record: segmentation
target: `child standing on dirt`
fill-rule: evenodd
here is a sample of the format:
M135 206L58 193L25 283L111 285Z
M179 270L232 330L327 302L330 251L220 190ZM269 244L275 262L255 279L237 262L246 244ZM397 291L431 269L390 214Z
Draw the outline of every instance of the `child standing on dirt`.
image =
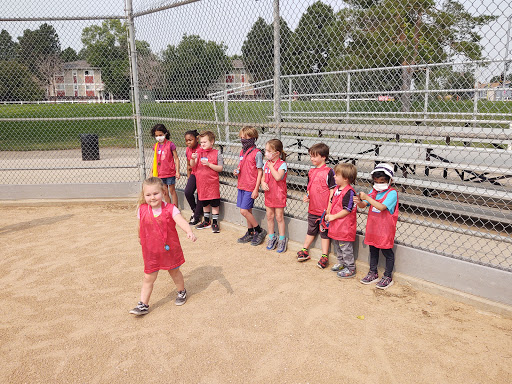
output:
M272 250L276 248L278 253L282 253L286 251L287 245L287 239L285 235L284 209L287 201L287 186L286 181L287 173L286 154L283 150L283 145L281 141L277 139L272 139L267 142L265 148L265 154L266 162L264 168L264 175L261 184L262 188L265 192L265 205L266 209L268 234L267 250ZM278 225L279 238L274 232L274 217Z
M157 142L154 147L154 157L152 173L153 177L157 177L161 178L165 186L165 193L164 198L166 202L171 203L171 196L173 205L178 206L178 199L175 187L176 180L180 179L180 165L175 144L170 139L170 134L166 127L162 124L156 124L151 130L151 135L155 138Z
M189 222L190 225L196 225L200 222L200 218L203 213L202 205L199 200L196 202L195 194L196 190L196 173L197 163L195 167L193 167L189 164L192 158L192 154L197 152L200 148L198 139L199 133L197 130L190 130L185 133L186 152L187 164L187 174L188 180L184 192L185 197L192 211L192 215Z
M258 196L263 173L263 157L261 152L256 148L256 141L258 137L258 132L254 127L246 126L239 131L242 147L240 154L238 167L234 170L234 175L238 177L237 188L238 186L237 205L241 214L246 219L248 230L245 235L237 240L238 243L251 243L254 247L260 244L264 241L267 232L261 228L252 212L254 201Z
M297 254L297 261L302 262L310 259L309 248L320 230L322 254L317 266L322 269L328 267L328 258L330 243L327 230L321 232L320 225L323 215L330 212L330 200L336 187L333 170L325 164L329 155L329 147L323 143L316 143L309 149L310 161L314 167L309 170L308 177L307 192L303 199L304 202L309 202L308 213L308 226L306 238L303 247Z
M371 205L368 215L364 243L370 246L370 269L366 277L360 281L364 284L370 284L377 281L376 287L380 289L386 289L393 285L392 274L395 258L393 250L398 214L398 194L396 190L390 187L394 173L394 169L392 165L387 163L379 163L371 173L373 181L373 187L369 194L361 192L354 199L359 208L364 208ZM377 268L380 251L386 259L385 271L383 277L378 281L378 273Z
M198 199L202 203L204 220L195 228L201 230L212 227L212 233L220 233L219 223L220 199L220 190L219 173L223 168L223 158L219 151L213 148L215 141L215 135L210 130L199 134L200 148L197 152L191 154L190 164L192 168L196 167L196 175ZM211 221L210 218L210 211L211 213Z
M163 201L165 186L160 178L152 177L144 181L138 203L138 216L139 220L138 231L144 262L144 276L140 299L136 307L129 312L137 316L147 314L149 310L149 301L159 270L167 270L176 285L178 291L175 304L179 306L184 304L187 299L187 293L184 284L184 279L179 267L185 262L183 253L176 229L176 224L186 233L188 239L195 242L196 238L188 224L174 204L169 204Z
M354 252L353 246L356 238L357 222L356 214L357 208L354 203L355 191L353 185L357 176L357 169L353 164L347 163L340 163L334 167L335 181L337 186L331 199L331 205L330 214L326 214L325 218L329 223L329 227L328 234L333 243L337 258L338 263L333 266L331 270L337 272L337 276L341 278L350 278L355 277L356 271Z

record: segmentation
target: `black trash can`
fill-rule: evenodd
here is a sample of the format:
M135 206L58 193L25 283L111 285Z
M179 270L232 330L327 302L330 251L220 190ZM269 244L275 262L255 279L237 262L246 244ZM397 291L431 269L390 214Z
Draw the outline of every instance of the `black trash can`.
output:
M98 135L94 134L80 134L82 156L82 160L86 161L91 160L100 160L99 151L99 142Z

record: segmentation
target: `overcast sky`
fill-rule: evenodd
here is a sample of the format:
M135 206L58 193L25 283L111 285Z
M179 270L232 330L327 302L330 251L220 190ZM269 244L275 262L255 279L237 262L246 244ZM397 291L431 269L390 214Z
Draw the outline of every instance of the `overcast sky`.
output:
M202 0L200 1L136 19L137 39L148 41L154 52L160 52L169 44L177 45L184 34L196 34L205 39L224 43L228 48L228 54L240 54L244 39L257 18L261 16L268 22L272 22L273 0ZM124 14L124 0L53 0L49 1L23 0L2 0L2 18L30 17L111 16ZM506 53L507 29L509 25L507 18L512 15L510 0L460 0L471 14L490 14L499 16L498 20L485 27L480 33L484 37L482 41L486 57L490 59L503 59ZM69 46L79 51L82 46L80 38L83 28L99 21L51 21L56 29L63 49ZM280 0L281 15L292 29L296 27L300 17L315 0ZM23 29L37 29L44 21L30 22L14 22L0 21L0 29L6 29L14 39L23 34ZM161 5L174 3L179 0L164 1L160 0L133 0L134 10L138 11ZM340 0L322 0L332 6L336 12L346 5ZM487 75L500 70L495 66L487 69Z

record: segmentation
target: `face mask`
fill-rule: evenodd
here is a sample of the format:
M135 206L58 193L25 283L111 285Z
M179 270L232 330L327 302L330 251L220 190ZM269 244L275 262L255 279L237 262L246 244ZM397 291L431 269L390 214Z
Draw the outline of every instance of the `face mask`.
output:
M265 154L265 158L268 160L272 160L272 159L275 155L278 152L270 152L266 151Z
M244 153L246 151L253 146L254 146L256 139L257 138L250 138L248 139L241 139L242 147L243 145L243 149Z
M158 142L162 143L165 139L165 136L156 136L155 138Z
M378 192L384 191L389 188L389 184L387 183L374 183L373 185L373 189Z

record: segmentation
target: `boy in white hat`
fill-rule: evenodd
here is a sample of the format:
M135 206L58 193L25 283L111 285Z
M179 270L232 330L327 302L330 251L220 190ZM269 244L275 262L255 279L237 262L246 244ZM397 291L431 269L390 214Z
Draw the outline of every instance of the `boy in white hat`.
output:
M396 190L390 187L394 173L394 169L392 165L387 163L379 163L371 173L373 181L373 189L367 194L361 191L358 197L354 196L354 201L360 209L371 205L368 215L364 243L370 246L370 270L367 275L360 282L364 284L370 284L377 281L376 287L380 289L386 289L393 285L392 274L395 258L393 249L398 213L398 194ZM386 259L385 273L379 281L377 268L380 250Z

